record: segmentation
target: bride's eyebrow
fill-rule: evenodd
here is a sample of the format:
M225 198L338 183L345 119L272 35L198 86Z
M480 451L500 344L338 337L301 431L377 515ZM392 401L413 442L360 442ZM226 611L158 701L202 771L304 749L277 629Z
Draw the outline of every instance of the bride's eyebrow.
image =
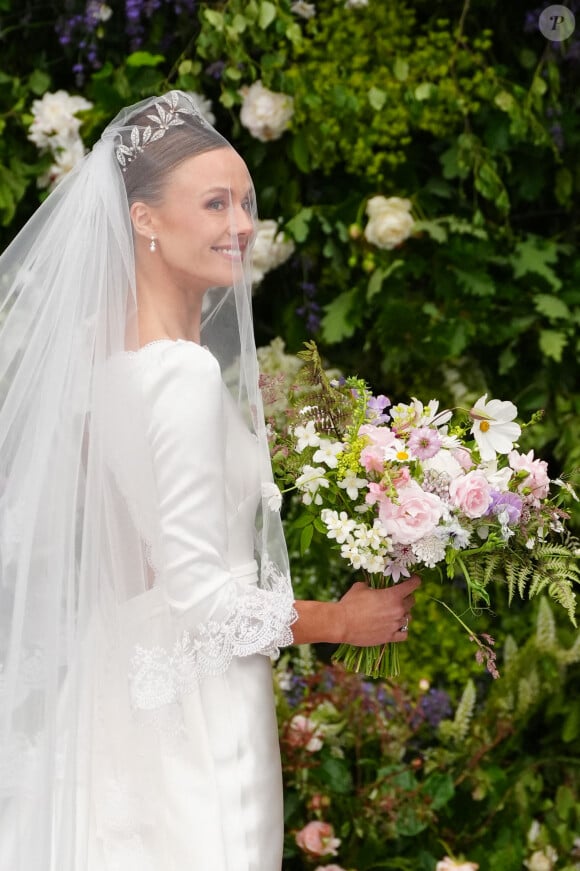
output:
M202 196L204 197L212 194L219 193L230 195L235 193L231 187L228 187L216 185L209 188L203 191ZM252 188L248 188L242 196L242 199L246 199L252 195Z

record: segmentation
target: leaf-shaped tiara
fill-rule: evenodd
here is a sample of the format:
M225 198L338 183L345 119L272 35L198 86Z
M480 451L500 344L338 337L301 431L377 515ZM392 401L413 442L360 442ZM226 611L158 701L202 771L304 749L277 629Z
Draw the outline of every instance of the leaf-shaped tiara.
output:
M132 128L130 134L130 145L122 142L116 148L116 157L124 172L128 166L144 149L146 145L162 138L170 127L182 125L186 122L179 115L185 114L198 117L201 124L207 124L201 113L192 106L177 109L180 95L178 91L172 91L153 105L158 115L146 115L152 124L147 126L137 125ZM163 100L165 107L161 104Z

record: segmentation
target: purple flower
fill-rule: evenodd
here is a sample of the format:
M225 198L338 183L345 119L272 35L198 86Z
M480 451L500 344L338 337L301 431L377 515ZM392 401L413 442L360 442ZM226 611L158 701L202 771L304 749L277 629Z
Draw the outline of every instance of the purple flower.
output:
M441 447L442 441L437 431L428 427L419 427L411 432L408 441L408 447L413 456L421 460L429 459L436 455Z
M390 406L392 402L383 394L375 397L374 396L370 397L367 403L367 419L376 425L376 424L388 422L389 418L388 416L383 414L384 409Z
M441 721L450 717L452 713L452 708L450 698L446 691L433 688L420 698L418 705L418 710L422 716L433 728L437 728Z
M517 494L509 492L505 492L491 491L492 501L487 512L488 515L497 515L503 512L507 512L508 524L514 524L518 522L521 515L523 504L522 498Z

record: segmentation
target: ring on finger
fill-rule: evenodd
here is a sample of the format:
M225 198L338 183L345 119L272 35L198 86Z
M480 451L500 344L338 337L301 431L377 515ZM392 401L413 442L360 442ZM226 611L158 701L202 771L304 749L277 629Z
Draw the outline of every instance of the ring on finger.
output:
M400 627L400 631L403 632L407 632L409 627L409 619L408 616L405 620L404 624Z

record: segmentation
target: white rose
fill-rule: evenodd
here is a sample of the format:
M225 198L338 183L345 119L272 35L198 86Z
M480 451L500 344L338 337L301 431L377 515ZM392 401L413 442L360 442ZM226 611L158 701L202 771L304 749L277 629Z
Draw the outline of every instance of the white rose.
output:
M398 246L408 238L412 231L414 224L414 219L410 213L412 204L409 200L396 197L386 198L382 196L375 196L368 201L366 209L369 220L364 231L365 238L372 244L378 247L390 250Z
M46 173L38 178L37 183L40 188L48 187L52 191L63 177L69 173L83 158L85 151L82 141L79 136L70 140L66 146L58 148L54 155L54 162Z
M345 8L352 9L363 8L368 5L368 0L346 0L345 4Z
M283 263L291 256L295 249L294 243L290 240L285 239L284 234L278 230L278 224L273 220L257 220L256 225L256 235L252 253L252 279L254 284L260 283L266 273Z
M34 119L31 125L28 138L40 148L51 147L50 137L56 134L61 136L78 132L81 121L74 115L79 111L92 108L92 103L79 96L72 96L62 89L54 93L46 92L41 100L34 100L32 106L32 112Z
M196 92L189 91L188 94L192 99L196 107L204 119L211 125L215 125L215 115L213 114L211 101L203 95Z
M293 99L289 95L273 92L263 86L259 79L249 87L243 87L240 92L243 97L243 103L240 114L241 123L248 128L251 134L261 141L266 142L280 138L288 127L293 114Z

